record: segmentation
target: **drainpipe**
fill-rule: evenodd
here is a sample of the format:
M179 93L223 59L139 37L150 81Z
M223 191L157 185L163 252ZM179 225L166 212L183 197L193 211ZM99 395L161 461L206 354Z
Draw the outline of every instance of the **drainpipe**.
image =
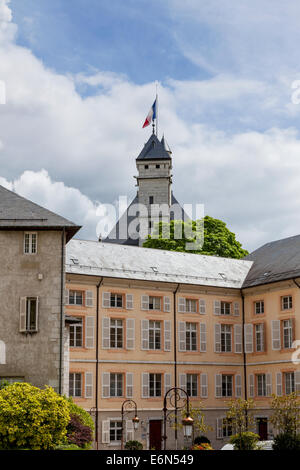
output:
M247 384L247 361L245 349L245 327L244 329L245 321L245 298L242 290L241 288L242 306L242 339L243 355L243 359L244 379L244 396L246 401L248 399ZM245 410L246 420L246 426L248 429L248 414L247 410Z
M61 296L60 303L60 340L59 371L59 394L62 394L62 388L63 362L63 358L64 354L63 347L63 342L64 320L64 287L65 259L64 261L65 255L65 227L62 231L61 246L61 287L60 298Z
M103 276L100 281L97 285L96 304L96 391L95 408L96 406L95 423L95 435L96 445L96 449L97 451L99 446L98 441L98 394L99 372L99 300L100 296L99 291L103 281Z
M174 320L174 377L174 383L175 389L177 386L177 330L176 326L177 322L176 314L177 312L176 301L176 297L180 284L176 284L178 285L173 293L173 300L174 308L173 306ZM178 437L177 424L178 420L177 415L178 412L177 407L177 395L175 392L175 448L177 451L178 445Z

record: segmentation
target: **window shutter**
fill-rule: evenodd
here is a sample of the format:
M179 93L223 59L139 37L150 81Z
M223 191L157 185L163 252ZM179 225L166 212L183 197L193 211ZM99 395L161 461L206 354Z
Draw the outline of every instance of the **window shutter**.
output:
M267 373L266 376L266 394L267 396L271 396L272 394L272 375L271 373Z
M275 350L280 350L281 348L280 328L280 320L272 320L272 349Z
M65 289L65 305L69 305L69 289Z
M106 372L103 372L102 375L102 398L109 398L110 396L110 373Z
M238 374L236 375L235 376L235 394L236 398L240 398L242 395L242 381L241 376L242 375Z
M133 373L129 372L127 372L126 375L126 397L128 398L132 398L133 396Z
M185 298L179 297L178 300L178 312L180 313L184 313L186 310L186 303Z
M144 350L148 350L149 348L149 320L147 320L143 319L142 321L141 319L141 349Z
M133 294L126 294L126 309L130 310L133 309Z
M200 299L199 302L199 313L202 314L206 314L206 303L205 299Z
M186 374L179 374L179 378L180 388L186 391ZM180 396L183 397L186 395L181 391L180 392Z
M102 349L109 349L110 347L110 318L106 317L103 317L102 320Z
M299 394L300 392L300 371L296 371L294 372L295 382L295 392Z
M93 394L93 373L91 372L86 372L85 375L85 398L92 398Z
M102 423L102 443L104 444L108 444L110 441L110 421L108 420L103 420Z
M221 325L219 324L215 324L214 330L215 334L215 342L214 347L215 345L214 351L217 353L221 352Z
M277 373L276 374L276 392L277 396L282 396L282 374L283 373L279 372Z
M6 346L4 342L5 341L0 340L0 365L5 365L6 363Z
M240 312L239 302L238 304L238 302L234 302L233 306L234 314L235 316L239 316Z
M178 334L179 336L179 351L184 352L182 351L186 351L186 326L185 322L179 322Z
M248 353L253 353L253 325L251 324L245 324L244 326L245 344L245 352Z
M222 397L222 375L220 374L215 374L215 397L218 398Z
M142 295L141 298L141 309L144 310L149 310L149 296L145 295Z
M89 290L88 289L85 293L85 303L86 307L93 307L93 291Z
M214 315L220 315L221 313L221 301L217 300L215 300L214 303Z
M254 374L249 374L249 397L253 398L255 394L254 378Z
M35 318L35 322L34 329L31 329L31 331L33 331L37 332L38 330L38 323L39 307L39 299L40 298L36 297L36 305Z
M110 299L111 295L110 292L103 292L102 295L102 307L105 308L109 308L110 306Z
M166 312L170 312L171 308L171 304L170 297L166 296L165 296L163 300L164 300L164 311Z
M242 353L242 326L243 325L238 324L234 325L234 331L235 349L235 353Z
M142 373L142 398L148 398L149 396L149 373Z
M89 316L87 317L86 318L86 322L85 341L85 347L90 349L94 348L94 317L90 316Z
M171 387L171 374L169 373L165 373L164 376L164 394L166 394Z
M208 378L207 373L201 373L200 376L201 394L202 399L203 398L207 398L208 396Z
M135 348L135 319L131 319L130 318L126 319L126 349L129 350L134 350Z
M126 442L134 440L134 427L132 419L127 419L126 422Z
M22 332L26 332L26 314L27 302L27 298L25 297L21 297L20 300L20 307L19 326L19 331Z
M164 323L164 350L167 351L171 351L171 321L167 320L165 320Z
M216 429L217 430L216 434L216 438L218 439L222 439L223 437L223 418L217 418L217 422Z
M206 323L200 323L200 352L206 352Z

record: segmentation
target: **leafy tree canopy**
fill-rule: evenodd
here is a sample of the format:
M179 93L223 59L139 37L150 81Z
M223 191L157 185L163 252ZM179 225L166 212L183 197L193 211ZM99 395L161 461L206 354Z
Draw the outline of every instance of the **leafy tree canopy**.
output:
M195 253L205 255L211 255L229 258L234 258L239 259L244 257L248 254L247 250L243 249L241 243L236 240L235 234L228 229L225 222L213 218L209 216L205 216L202 220L184 222L177 220L169 223L159 222L155 227L153 233L143 244L143 247L175 251Z

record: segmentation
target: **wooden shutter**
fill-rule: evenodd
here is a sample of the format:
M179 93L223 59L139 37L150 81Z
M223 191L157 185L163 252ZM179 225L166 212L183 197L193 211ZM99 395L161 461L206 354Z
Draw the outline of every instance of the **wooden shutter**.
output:
M281 339L280 324L280 320L272 320L271 324L272 326L272 349L275 350L280 350L281 348Z
M219 324L215 324L214 328L215 338L214 347L214 351L217 353L221 352L221 325Z
M131 319L130 318L126 319L126 349L129 350L134 350L135 348L135 319Z
M110 396L110 373L108 372L103 372L102 375L102 398L109 398Z
M235 349L235 353L242 353L242 325L238 324L235 324L234 327L234 333Z
M236 374L235 377L235 394L236 398L240 398L242 395L242 379L240 374Z
M85 303L86 307L93 307L93 291L89 290L88 289L85 293Z
M149 396L149 373L142 373L142 398L148 398Z
M235 316L239 316L240 312L239 302L234 302L233 306L234 314Z
M167 320L165 320L164 323L164 350L167 351L171 351L171 321Z
M186 302L185 298L179 297L178 300L178 312L180 313L184 313L186 310Z
M93 316L87 316L86 319L85 338L85 347L90 349L93 348L94 348L94 329L95 331L94 324L95 320Z
M179 385L180 383L179 387L184 390L186 391L186 374L179 374ZM186 395L182 392L180 392L180 396L184 397Z
M130 310L133 309L133 294L126 294L126 309Z
M300 372L299 370L294 372L295 382L295 392L299 394L300 392Z
M200 375L200 379L201 397L203 398L207 398L208 396L208 378L207 373L201 373Z
M255 387L254 378L254 374L249 374L249 397L253 398L255 394Z
M20 305L19 324L19 331L22 332L26 332L26 325L27 307L27 298L25 297L21 297L20 300Z
M178 334L179 338L179 351L184 352L182 351L186 351L186 326L185 322L179 322Z
M141 321L141 349L144 350L148 350L149 348L149 320L144 319L142 320Z
M282 396L282 391L283 393L282 386L282 374L283 373L280 372L276 373L276 392L277 396Z
M110 347L110 318L106 317L103 317L102 320L102 349L109 349Z
M149 296L147 295L142 295L141 298L141 309L144 310L149 310Z
M221 313L221 301L217 300L215 300L214 303L214 315L220 315Z
M223 437L223 418L217 418L216 433L216 438L218 439L222 439Z
M91 372L85 372L85 398L92 398L93 394L93 373Z
M69 305L69 289L65 289L65 305Z
M164 296L163 300L164 304L164 311L166 312L170 312L171 308L171 301L169 296Z
M199 313L202 314L206 314L206 303L205 299L200 299L199 302Z
M253 325L251 324L245 324L244 326L245 344L245 352L248 353L253 353Z
M0 365L5 365L6 363L6 346L4 342L5 341L0 340Z
M110 306L110 300L111 296L110 292L103 292L102 295L102 307L105 308L109 308Z
M220 374L215 374L215 397L218 398L222 397L222 375Z
M272 394L272 375L271 373L267 373L266 376L266 396L269 396L269 398Z
M164 394L166 394L171 387L172 389L171 384L171 374L169 373L165 373L164 376Z
M110 421L108 420L103 420L102 423L102 443L104 444L108 444L110 441Z
M134 427L132 419L127 419L126 422L126 442L134 440Z
M126 397L128 398L132 398L133 396L133 373L129 372L127 372L126 375Z
M200 352L206 352L206 323L200 323Z

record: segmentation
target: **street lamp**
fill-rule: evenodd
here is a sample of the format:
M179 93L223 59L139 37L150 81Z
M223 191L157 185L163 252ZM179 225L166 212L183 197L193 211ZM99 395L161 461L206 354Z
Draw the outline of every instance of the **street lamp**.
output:
M135 431L138 429L139 425L139 419L137 415L137 405L135 401L131 400L125 400L122 404L121 413L122 423L121 444L121 450L123 450L124 446L124 416L128 413L133 411L134 408L135 415L132 419L133 425Z
M176 415L177 417L177 410L182 409L186 407L186 417L182 419L182 423L184 431L184 436L188 438L192 437L193 425L194 421L190 414L190 409L189 396L187 392L183 388L175 387L170 389L165 393L163 410L164 416L164 433L163 438L164 446L164 450L166 450L167 430L167 416L172 410L168 414L167 401L168 397L172 408L175 408ZM183 394L186 397L182 397Z

